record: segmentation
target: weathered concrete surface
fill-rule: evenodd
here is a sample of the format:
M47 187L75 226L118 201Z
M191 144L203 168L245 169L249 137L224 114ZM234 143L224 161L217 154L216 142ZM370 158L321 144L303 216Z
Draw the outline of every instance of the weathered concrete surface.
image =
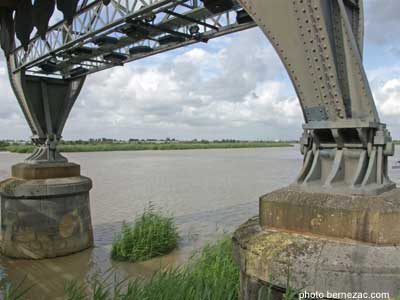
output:
M384 292L389 292L392 299L400 292L400 248L396 246L379 246L353 241L349 239L336 239L313 235L308 235L271 229L262 229L257 218L253 218L239 228L235 233L233 239L235 257L240 266L242 273L242 286L248 291L242 291L242 300L257 300L255 289L267 282L276 287L285 288L289 269L292 287L298 289L307 289L307 291L334 292L365 292L369 293Z
M56 257L78 252L93 246L93 233L91 221L89 193L93 182L88 178L79 176L42 179L32 179L10 178L0 183L1 207L1 238L0 249L3 254L10 257L36 259ZM37 165L42 170L36 171L31 171L33 165L26 164L30 170L26 172L21 170L22 174L37 174L41 176L46 173L51 174L62 173L61 167L58 163L53 166L58 170L43 171L43 166ZM66 163L67 170L63 174L69 174L71 168L77 168Z
M37 179L60 178L73 177L80 176L80 165L72 163L66 163L51 162L47 163L42 163L38 164L24 163L17 164L12 166L12 177L16 178L25 179Z
M264 228L271 228L322 235L330 237L345 238L382 245L400 245L400 189L396 189L377 196L368 196L314 192L308 192L292 187L281 189L265 195L260 198L260 225Z
M254 277L250 276L244 272L241 272L240 277L240 295L241 299L253 299L262 300L266 299L271 300L282 300L285 293L285 289L280 288L267 283L260 280ZM271 298L266 298L269 296Z

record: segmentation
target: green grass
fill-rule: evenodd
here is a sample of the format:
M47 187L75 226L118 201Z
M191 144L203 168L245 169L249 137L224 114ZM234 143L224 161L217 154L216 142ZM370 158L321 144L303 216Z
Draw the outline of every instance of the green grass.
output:
M95 279L89 282L85 287L76 282L69 283L66 289L65 300L175 300L238 300L239 290L239 270L232 256L231 239L228 237L216 243L208 245L201 251L193 255L191 262L184 266L179 268L171 268L167 270L162 270L156 273L148 280L141 279L128 281L124 280L120 281L101 280Z
M174 150L209 149L221 149L244 148L259 148L282 147L291 147L291 143L281 142L172 142L170 143L99 143L77 144L67 144L63 143L59 145L59 150L62 152L89 152L112 151L131 151L154 150ZM13 144L0 148L2 150L17 153L30 153L34 151L35 147L34 145Z
M7 282L3 279L1 280L0 281L0 299L5 300L22 300L26 299L24 298L26 294L31 288L32 287L23 287L24 285L25 279L20 282L16 285L10 284L12 283Z
M113 242L111 255L113 259L117 260L134 262L147 260L151 258L164 255L169 253L177 247L179 237L177 228L172 217L166 216L152 206L151 206L144 211L144 213L131 225L123 224L121 232Z
M200 251L194 254L188 264L180 267L175 267L156 272L150 279L122 280L110 271L102 276L98 275L93 277L84 283L75 281L65 283L64 300L239 300L240 276L240 271L233 258L231 237L226 237L217 242L206 246ZM296 291L290 287L290 280L288 280L288 290L282 299L289 300L298 299ZM271 300L271 290L267 288L262 288L259 294L258 300ZM4 298L8 300L23 300L16 298Z
M128 281L126 280L100 280L96 279L88 283L86 287L76 283L71 283L66 291L65 300L177 300L239 300L240 278L240 271L234 260L232 253L232 243L230 237L226 237L220 241L206 246L199 252L194 255L188 264L182 267L162 270L154 274L153 277L147 280L141 279ZM258 300L271 300L271 289L265 288L260 290ZM288 285L289 288L283 298L285 300L291 300L298 299L297 292Z
M0 149L3 151L6 151L14 153L32 153L35 149L36 147L33 145L24 145L21 144L17 145L12 145L6 146Z

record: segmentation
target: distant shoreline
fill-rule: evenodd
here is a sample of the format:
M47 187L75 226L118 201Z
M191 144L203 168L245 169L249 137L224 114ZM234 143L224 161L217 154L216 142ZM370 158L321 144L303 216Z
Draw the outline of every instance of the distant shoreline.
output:
M163 143L99 143L77 144L60 144L59 148L61 152L98 152L121 151L133 151L156 150L190 150L213 149L228 149L251 148L262 148L285 147L292 147L293 144L286 142L165 142ZM0 148L0 151L6 151L14 153L32 153L36 147L32 145L24 145L11 145Z

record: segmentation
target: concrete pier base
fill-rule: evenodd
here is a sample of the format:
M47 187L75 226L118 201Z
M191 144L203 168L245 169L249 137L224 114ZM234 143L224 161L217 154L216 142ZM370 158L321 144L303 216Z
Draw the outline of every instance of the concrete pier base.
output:
M0 249L2 254L9 257L17 258L36 259L51 258L70 254L84 250L93 245L93 233L91 221L89 194L92 184L89 178L80 176L80 165L69 163L55 163L29 164L25 163L12 166L12 177L0 183L1 209L1 238Z
M289 274L292 289L302 289L311 292L322 292L326 297L335 293L367 293L372 296L379 292L377 299L386 298L380 293L388 293L393 300L400 294L400 250L398 246L400 242L400 190L396 189L378 196L363 196L317 193L311 193L291 188L285 188L266 195L260 198L260 217L255 217L237 229L233 237L235 257L241 268L241 300L258 300L260 290L270 286L275 299L280 299L286 288Z

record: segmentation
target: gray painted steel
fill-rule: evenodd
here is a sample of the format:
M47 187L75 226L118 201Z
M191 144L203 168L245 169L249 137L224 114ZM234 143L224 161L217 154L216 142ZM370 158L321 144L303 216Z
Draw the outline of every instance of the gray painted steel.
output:
M364 26L362 0L306 0L302 1L284 0L239 0L242 6L253 18L269 39L279 55L295 87L305 119L304 133L301 139L301 148L305 158L303 167L297 180L298 185L308 190L323 189L327 191L363 194L377 194L395 187L388 177L387 156L394 155L394 147L389 133L384 124L381 124L362 62Z
M232 32L250 28L255 25L250 18L242 18L246 24L234 19L235 13L243 7L269 39L279 55L295 87L305 119L304 133L301 139L301 149L304 156L304 165L295 184L310 190L322 188L333 192L337 191L364 194L378 194L394 187L387 174L387 157L394 154L394 147L388 130L380 121L362 62L364 33L363 0L225 0L221 1L173 0L142 0L140 5L135 0L123 0L106 1L95 0L76 2L66 8L64 0L56 3L63 12L66 20L56 24L43 33L52 6L43 2L47 14L33 23L16 15L13 21L11 12L21 10L8 2L0 6L1 43L8 58L10 78L15 92L33 133L35 143L46 146L32 157L32 161L63 160L56 152L55 147L69 112L82 86L85 75L161 52L217 37ZM41 33L26 42L26 36L34 23ZM14 48L14 21L21 46ZM147 46L146 51L137 53L143 46Z
M30 41L26 41L26 30L31 33L31 27L22 26L16 34L20 43L18 47L14 47L6 42L2 44L5 51L15 55L15 71L23 69L35 75L68 78L96 72L142 58L180 47L199 42L206 42L211 39L234 32L254 27L255 24L250 17L238 19L239 11L241 16L247 15L236 1L230 0L224 0L227 4L216 8L215 3L207 4L197 0L114 0L105 5L104 1L93 0L88 2L82 1L73 18L58 22L50 27L44 35L41 31L45 23L36 24L38 32ZM0 19L7 21L11 18L11 22L5 22L5 30L1 33L5 38L9 37L7 29L14 29L13 21L18 25L21 20L12 19L9 8L2 8L0 3ZM153 51L138 53L131 53L131 47L150 47ZM160 42L166 37L170 35L181 40L167 43ZM117 60L107 59L116 55L121 57ZM13 30L10 35L13 39ZM35 13L37 8L32 8ZM1 12L5 13L3 18Z
M61 138L62 131L74 103L77 98L85 80L85 77L81 77L67 80L51 78L42 78L34 76L26 75L24 71L14 72L15 64L14 56L11 54L8 58L8 65L10 81L14 92L22 109L33 134L32 141L39 146L38 150L26 160L33 162L60 161L66 161L66 159L59 154L56 148L57 144Z

